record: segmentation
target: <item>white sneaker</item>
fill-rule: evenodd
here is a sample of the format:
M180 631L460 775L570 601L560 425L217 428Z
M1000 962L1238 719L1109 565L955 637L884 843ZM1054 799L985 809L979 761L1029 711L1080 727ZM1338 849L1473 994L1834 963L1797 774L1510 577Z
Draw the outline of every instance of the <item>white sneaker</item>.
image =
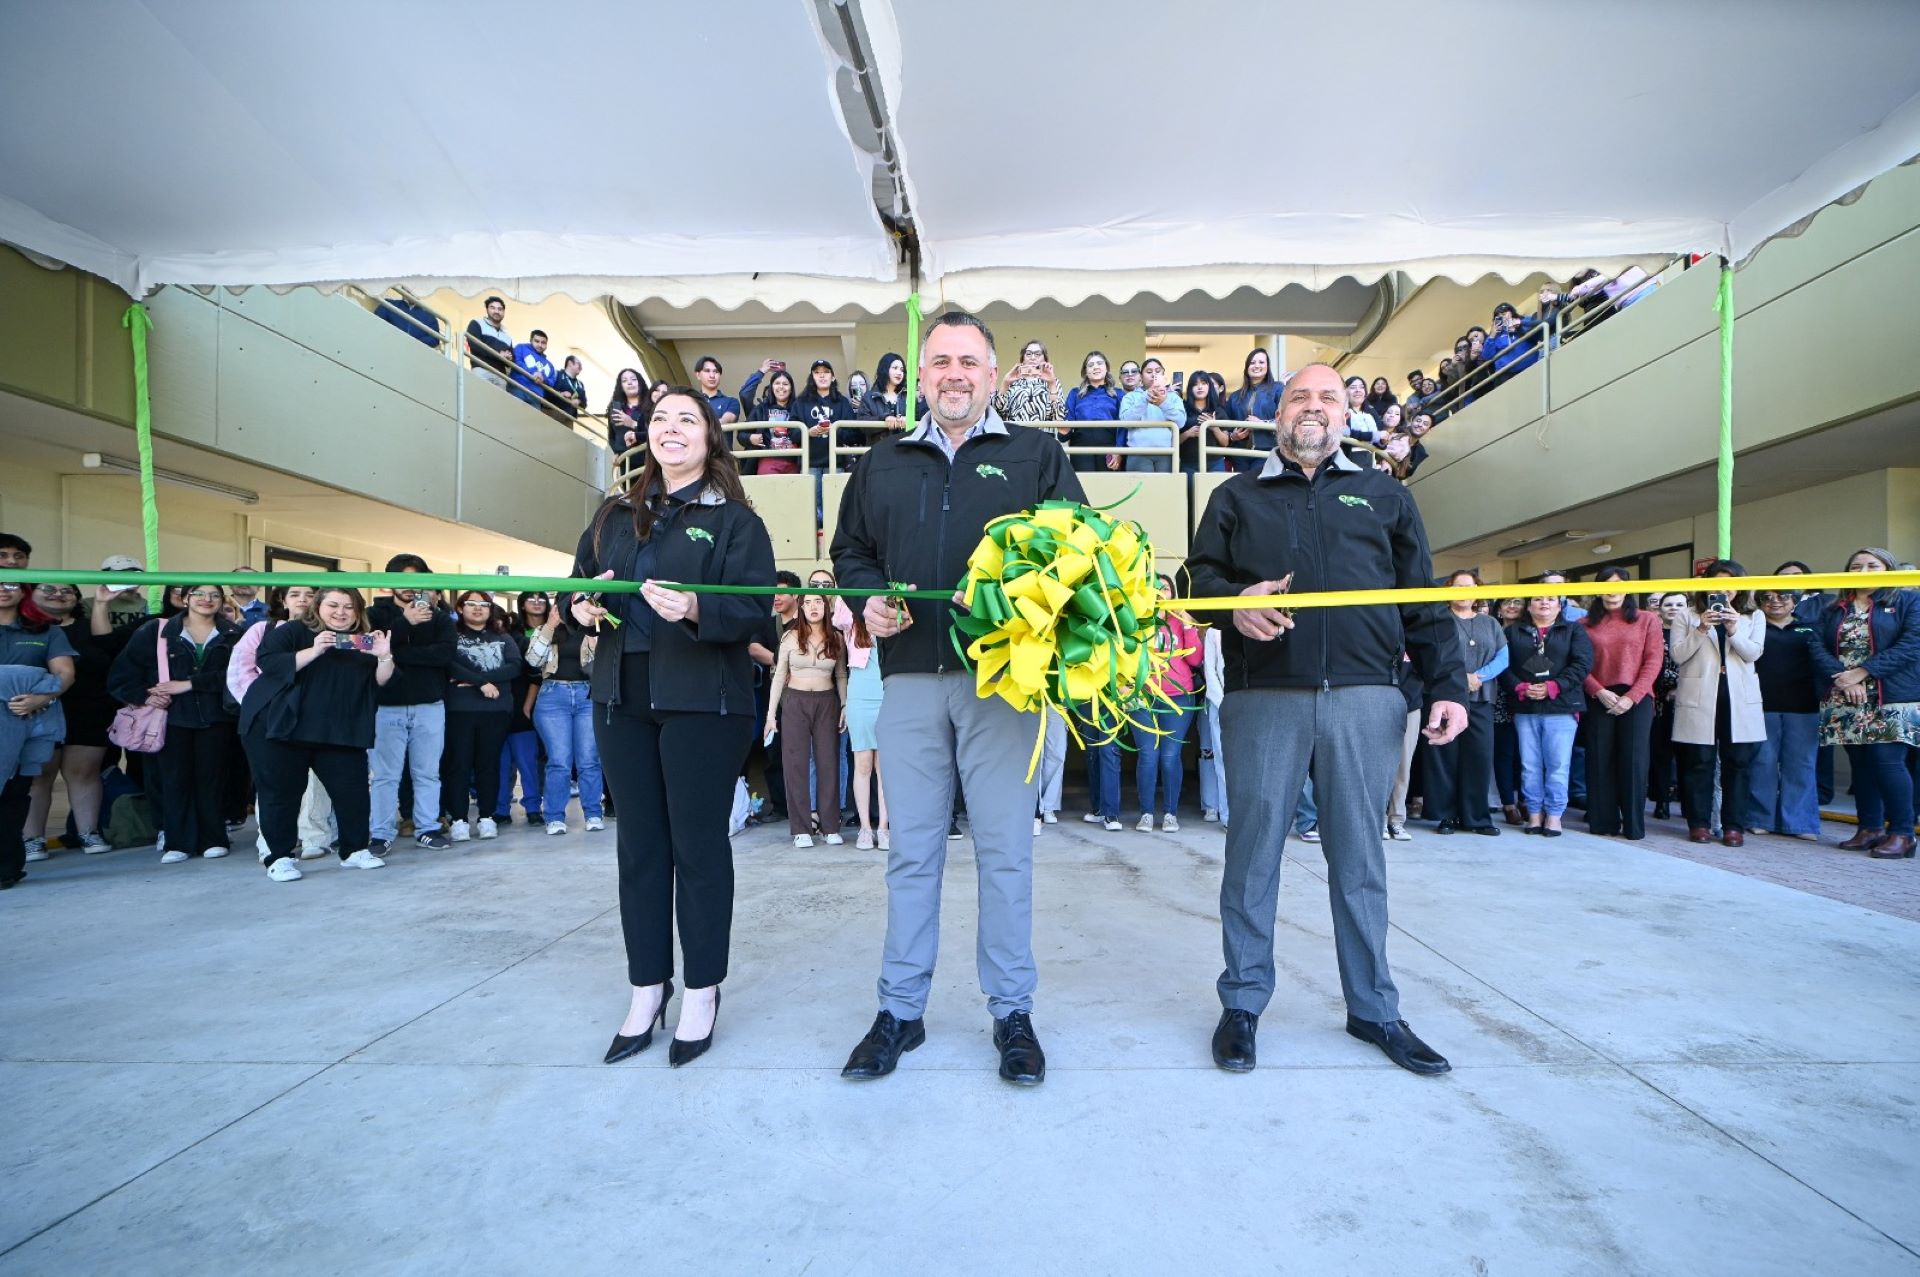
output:
M1217 809L1203 809L1202 817L1203 823L1215 823L1219 820Z
M99 854L113 850L111 844L97 831L81 835L81 848L85 854Z
M585 818L584 827L585 832L595 832L604 831L605 827L604 820L596 815Z
M808 834L793 835L793 846L797 849L803 849L812 848L814 844L812 837Z
M1121 822L1117 818L1104 820L1103 823L1105 831L1114 832L1121 831L1123 827Z
M824 839L825 845L834 846L844 845L844 839L842 835L836 832L826 834Z
M226 847L209 847L204 850L202 854L204 859L216 859L225 857L230 853L230 848Z
M177 850L164 851L161 857L161 864L173 864L183 862L189 859L187 853Z
M481 839L491 839L498 837L498 830L496 822L490 818L482 818L477 823L476 829L477 837Z
M267 863L269 851L265 846L257 846L257 858L260 864L264 867Z
M1135 827L1137 831L1144 832L1152 832L1155 826L1153 818L1150 813L1143 813Z
M1178 832L1180 828L1179 822L1174 814L1168 813L1163 816L1160 828L1164 832Z
M301 879L303 875L293 857L281 857L268 866L266 872L270 880L278 882L294 881Z
M1388 825L1387 834L1392 841L1413 841L1412 837L1407 831L1403 822L1392 822Z
M50 858L47 848L47 840L43 837L24 839L25 860L29 862L45 861Z
M856 843L856 849L865 850L875 849L874 835L869 831L864 830L859 833Z
M162 852L167 851L165 830L159 830L156 832L155 849Z
M1043 830L1043 822L1041 818L1036 816L1033 823L1033 834L1037 836L1041 834Z
M459 819L452 822L448 832L449 840L457 843L471 840L472 835L469 823L463 819Z
M1311 843L1319 843L1321 839L1317 824L1309 827L1300 833L1300 837L1304 842Z
M385 866L385 861L365 848L356 851L341 861L342 868L363 869L377 869Z
M1084 822L1092 824L1103 824L1103 817L1098 812L1090 812L1082 817Z
M878 849L885 850L890 850L890 829L882 829L877 831L875 837Z
M546 826L546 833L551 836L565 835L568 831L565 821L555 821L549 821Z
M1058 816L1056 812L1052 811L1043 811L1040 816L1045 823L1050 825L1058 823Z
M319 859L331 854L331 849L326 847L307 847L303 846L296 851L297 859L304 860L312 860Z

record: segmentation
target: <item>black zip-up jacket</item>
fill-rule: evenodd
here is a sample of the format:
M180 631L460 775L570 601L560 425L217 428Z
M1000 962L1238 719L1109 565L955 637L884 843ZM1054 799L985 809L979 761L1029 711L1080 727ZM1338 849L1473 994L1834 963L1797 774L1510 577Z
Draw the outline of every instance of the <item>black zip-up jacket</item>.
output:
M225 679L233 648L243 631L223 618L217 618L199 667L195 668L193 647L183 633L184 614L163 621L157 618L147 621L131 635L110 668L107 690L117 702L132 706L145 705L149 689L160 681L156 635L164 631L167 641L169 679L187 679L193 683L192 691L173 694L168 711L168 725L184 728L203 728L216 723L235 721L235 714L227 708Z
M841 447L862 446L868 442L868 431L852 424L860 418L858 408L847 396L835 389L824 396L816 394L810 380L796 397L791 408L793 417L799 424L806 442L808 469L824 470L827 466L829 442L827 436L814 436L803 433L823 421L831 420L836 423L832 433ZM858 458L849 456L839 467L846 471Z
M753 663L746 648L763 633L768 596L701 594L698 623L669 624L653 617L649 663L651 707L656 710L756 715ZM695 502L675 503L672 513L653 525L655 580L703 584L772 585L776 567L770 537L762 520L747 504L730 500L708 487ZM624 496L603 523L597 545L592 524L580 536L572 576L590 578L611 569L617 579L630 579L640 548L633 527L631 503ZM609 707L621 703L622 638L617 627L603 626L589 678L591 700ZM636 593L608 594L603 601L615 617L649 605ZM560 596L563 617L572 618L572 595Z
M1532 669L1542 654L1541 637L1536 626L1525 617L1508 628L1509 666L1500 676L1503 687L1510 696L1515 714L1578 714L1586 709L1584 680L1593 668L1594 652L1584 624L1567 621L1563 615L1546 630L1543 654L1550 672L1543 681ZM1558 693L1538 701L1519 696L1517 689L1520 684L1551 681Z
M911 435L892 434L876 443L851 476L842 498L831 554L841 587L885 593L893 581L929 589L951 589L963 582L967 563L990 521L1054 498L1085 502L1084 490L1055 437L1025 427L1005 425L989 408L983 434L963 441L951 465L930 432L939 428L929 420ZM905 673L935 673L961 667L949 635L949 602L913 599L906 604L914 623L896 637L879 640L884 678ZM849 607L865 606L863 599L849 598Z
M368 629L389 631L395 668L386 685L377 689L377 705L402 706L445 702L454 650L456 620L452 613L436 606L428 620L416 626L409 623L400 604L390 597L376 600L367 611Z
M1412 497L1401 483L1340 451L1320 466L1311 480L1295 465L1273 454L1264 470L1237 474L1215 489L1198 526L1187 562L1195 597L1238 595L1250 585L1292 575L1291 592L1429 587L1433 573L1424 529ZM1424 684L1427 701L1466 702L1465 669L1456 628L1444 604L1298 609L1293 628L1267 643L1247 639L1224 617L1221 629L1226 691L1254 688L1323 688L1404 683L1403 652Z

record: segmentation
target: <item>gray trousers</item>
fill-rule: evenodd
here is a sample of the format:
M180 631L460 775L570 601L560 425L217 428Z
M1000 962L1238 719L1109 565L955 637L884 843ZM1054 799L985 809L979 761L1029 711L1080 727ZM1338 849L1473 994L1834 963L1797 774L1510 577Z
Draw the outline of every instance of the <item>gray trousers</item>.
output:
M888 674L876 726L878 749L886 773L892 836L887 868L888 916L879 992L881 1008L906 1021L923 1016L938 950L941 891L956 782L964 793L978 869L977 965L980 983L994 1018L1031 1009L1037 978L1032 948L1032 828L1036 787L1025 776L1040 722L997 699L979 699L972 672L958 671L945 674Z
M1252 689L1230 692L1223 700L1221 723L1232 822L1227 835L1221 905L1225 967L1217 986L1223 1007L1260 1013L1267 1007L1275 988L1274 935L1283 846L1310 766L1318 807L1318 824L1326 861L1337 959L1347 1010L1356 1018L1380 1023L1399 1019L1397 992L1389 973L1385 950L1388 920L1382 818L1397 767L1407 712L1401 690L1390 685L1323 689Z

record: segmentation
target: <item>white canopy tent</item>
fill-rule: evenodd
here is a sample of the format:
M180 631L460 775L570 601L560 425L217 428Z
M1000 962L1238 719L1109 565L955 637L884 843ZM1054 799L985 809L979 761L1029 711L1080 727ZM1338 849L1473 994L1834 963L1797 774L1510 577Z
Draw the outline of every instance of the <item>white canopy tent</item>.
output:
M851 0L860 40L849 50L834 0L733 0L722 7L565 0L534 11L500 0L395 5L359 0L306 8L209 0L78 0L9 16L0 61L0 240L105 276L136 296L162 283L233 285L392 281L542 295L889 308L910 288L896 229L917 234L924 294L971 304L1281 286L1398 270L1466 279L1696 250L1743 258L1762 242L1920 150L1920 7L1909 0L1712 0L1513 6L1442 24L1421 0L1302 7L1199 0L1177 13L1135 0L1093 6L1001 0ZM911 208L875 208L875 169L890 154ZM871 65L885 133L855 112L858 63Z

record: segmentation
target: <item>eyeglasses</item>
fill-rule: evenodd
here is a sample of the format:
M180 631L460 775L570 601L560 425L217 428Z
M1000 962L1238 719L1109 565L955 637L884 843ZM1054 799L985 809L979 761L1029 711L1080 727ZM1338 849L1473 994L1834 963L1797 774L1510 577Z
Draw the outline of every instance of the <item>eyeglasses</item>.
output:
M218 590L195 590L188 592L186 597L196 600L221 601L224 597L223 592Z
M79 592L75 589L63 587L41 586L40 592L50 598L78 597Z
M1130 365L1123 365L1120 371L1122 375L1137 374L1141 371L1138 366Z

